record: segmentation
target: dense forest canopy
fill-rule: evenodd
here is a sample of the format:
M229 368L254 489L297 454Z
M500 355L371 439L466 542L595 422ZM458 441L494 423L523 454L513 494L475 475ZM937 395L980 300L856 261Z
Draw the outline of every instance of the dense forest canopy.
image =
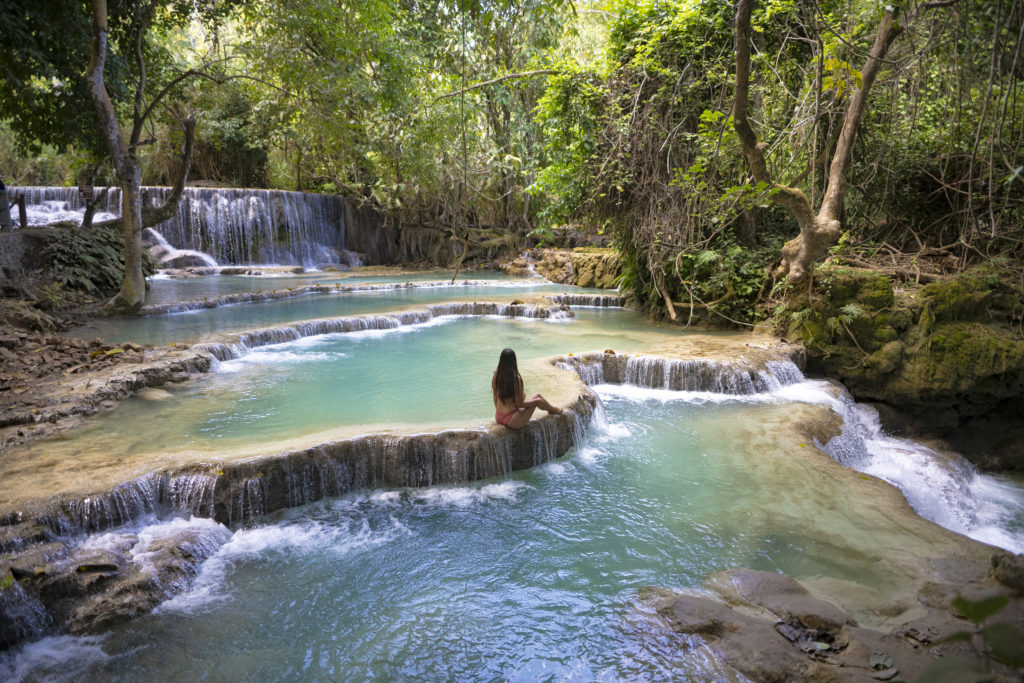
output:
M130 121L142 72L135 52L145 53L146 98L164 97L147 115L137 151L144 184L173 184L180 174L185 118L196 119L190 179L211 183L344 193L388 210L398 224L438 227L459 238L472 227L545 239L562 226L609 236L625 263L624 284L649 306L712 306L737 321L754 318L756 304L772 287L766 276L799 224L777 195L793 188L817 211L828 189L830 169L852 101L866 91L843 179L846 185L829 242L892 253L893 262L937 256L946 270L997 256L1020 257L1024 231L1024 0L938 0L890 7L895 18L870 89L864 87L864 70L887 8L874 0L763 0L752 5L746 114L764 157L764 174L754 172L736 128L736 6L725 2L692 0L382 2L251 0L190 3L109 0L110 51L105 85L122 121ZM0 47L5 86L0 95L0 171L9 183L115 183L115 168L101 138L88 92L91 4L72 0L38 3L5 2L0 16L11 38ZM141 35L139 17L152 16Z

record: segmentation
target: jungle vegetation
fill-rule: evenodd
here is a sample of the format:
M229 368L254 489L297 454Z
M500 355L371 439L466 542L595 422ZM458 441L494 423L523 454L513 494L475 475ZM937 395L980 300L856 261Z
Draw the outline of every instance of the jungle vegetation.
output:
M136 170L142 184L192 182L344 193L385 210L399 225L436 227L451 239L470 240L470 229L551 242L564 228L609 238L625 267L621 285L646 307L685 320L697 313L746 324L763 316L769 299L813 279L813 265L831 257L913 279L956 272L996 257L1019 262L1024 237L1024 0L930 0L888 5L871 0L641 0L637 1L491 0L422 1L344 0L131 0L30 2L13 0L0 8L0 20L13 38L0 46L0 172L10 184L121 183ZM87 75L96 76L95 23L101 13L108 23L103 82L118 133L101 124Z

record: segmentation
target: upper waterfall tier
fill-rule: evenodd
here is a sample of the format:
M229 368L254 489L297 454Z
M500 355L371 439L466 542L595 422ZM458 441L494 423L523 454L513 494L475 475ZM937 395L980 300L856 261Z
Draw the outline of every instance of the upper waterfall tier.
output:
M342 196L272 190L190 187L185 189L175 215L171 219L153 227L175 248L195 250L209 254L220 264L276 263L314 267L320 264L343 262L338 250L345 249L346 201ZM86 206L74 187L18 187L16 193L25 195L29 207L28 218L30 225L42 225L63 220L80 220ZM97 222L120 215L120 189L113 187L108 189L97 207ZM153 207L162 205L170 191L169 187L143 187L144 206Z

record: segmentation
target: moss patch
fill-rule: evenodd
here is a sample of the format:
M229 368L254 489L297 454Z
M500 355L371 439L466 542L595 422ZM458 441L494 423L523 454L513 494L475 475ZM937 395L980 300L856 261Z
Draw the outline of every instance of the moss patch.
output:
M933 406L945 406L962 418L983 414L999 405L1024 398L1024 343L1019 330L1024 296L1005 283L1009 280L989 270L973 272L918 288L897 291L888 277L878 272L838 267L820 269L814 294L795 297L776 317L777 327L791 339L799 339L807 345L809 368L841 380L858 398L868 398L926 412Z

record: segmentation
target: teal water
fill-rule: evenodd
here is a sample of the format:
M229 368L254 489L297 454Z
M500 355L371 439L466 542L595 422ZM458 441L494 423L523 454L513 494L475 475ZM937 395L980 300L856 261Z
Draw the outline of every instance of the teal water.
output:
M145 305L167 304L244 292L285 289L320 284L396 283L441 280L451 280L452 271L434 271L410 272L398 275L365 275L359 269L347 272L328 271L297 274L278 273L270 271L266 274L257 276L235 275L217 275L182 278L159 277L149 279ZM473 270L458 272L458 280L510 280L514 278L498 271Z
M111 343L130 341L141 344L163 345L171 342L194 343L225 333L261 327L269 327L303 320L383 312L409 306L463 300L491 301L567 292L608 293L604 290L583 289L539 281L535 284L527 284L522 281L510 281L507 286L460 286L335 293L313 293L291 298L234 304L213 308L144 317L98 319L73 329L68 336L88 339L99 337ZM386 284L381 278L375 278L370 282Z
M208 520L154 520L82 541L100 547L121 537L184 524L227 541L202 567L193 587L155 611L100 636L48 638L0 657L0 680L287 680L444 679L574 680L671 679L730 680L705 647L669 632L643 597L647 586L697 587L710 572L736 566L784 572L847 600L865 624L917 599L906 593L927 558L953 537L879 494L878 484L802 444L792 425L829 406L861 432L856 414L821 382L803 382L772 395L741 397L599 386L605 410L582 444L554 464L473 485L406 490L364 491L273 515L250 528L228 530ZM500 347L514 346L521 359L598 349L638 350L687 335L682 329L653 326L629 311L582 310L565 322L468 318L384 332L332 335L254 350L238 361L225 362L214 375L167 391L162 401L131 400L64 437L36 444L30 463L61 461L87 471L131 465L131 456L163 449L249 447L343 424L491 419L489 380ZM921 514L1003 547L1024 551L1024 491L1008 479L957 475L925 450L871 433L859 439L870 471L937 507ZM190 334L187 314L146 320L169 320L166 336ZM247 328L262 304L239 304ZM448 291L409 290L434 302Z
M604 309L579 309L573 318L555 321L488 317L441 317L424 324L391 329L317 336L254 349L240 359L224 362L209 376L178 386L168 385L161 401L133 397L68 434L31 444L22 450L17 462L88 462L94 467L123 467L126 456L147 456L157 450L217 451L267 442L279 442L339 427L377 424L438 425L472 422L484 426L494 419L490 380L502 347L515 348L522 368L530 359L610 348L623 352L647 348L654 342L679 339L692 334L678 328L651 325L635 312ZM527 391L538 391L528 372L525 377ZM42 476L42 469L32 466L26 474ZM0 472L11 477L13 473L0 463ZM251 312L254 305L238 306Z
M885 558L921 545L912 535L852 500L844 501L829 478L790 453L764 451L771 437L723 441L719 431L753 420L761 425L784 424L790 406L667 400L658 391L623 395L604 393L608 420L593 430L586 444L551 465L473 486L359 493L285 512L256 527L237 531L203 568L194 588L158 610L97 639L54 639L37 647L76 653L73 666L63 657L49 668L37 656L31 680L73 668L76 680L202 679L213 680L565 680L607 680L726 676L704 650L666 632L639 596L645 586L697 587L708 573L733 566L784 571L798 578L824 574L870 587L885 599L893 590L894 569ZM784 485L800 495L778 495Z

